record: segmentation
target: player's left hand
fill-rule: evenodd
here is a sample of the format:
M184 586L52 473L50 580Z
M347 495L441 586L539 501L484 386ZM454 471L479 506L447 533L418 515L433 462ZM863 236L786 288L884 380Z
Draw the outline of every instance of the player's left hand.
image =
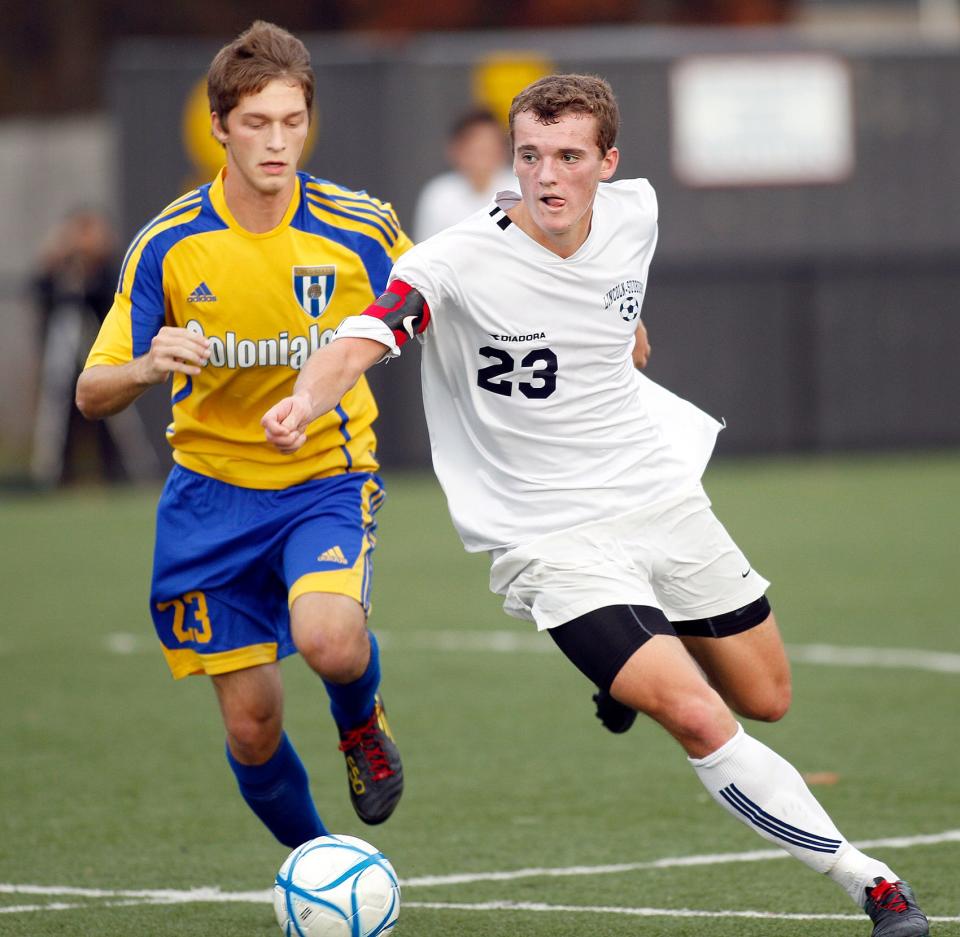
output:
M302 447L306 441L306 429L311 419L311 409L309 400L303 394L294 394L283 399L268 410L261 419L267 440L283 453L292 454Z
M649 360L651 353L651 346L648 338L647 331L644 324L640 320L635 335L635 343L632 354L633 362L634 366L640 369L645 368Z

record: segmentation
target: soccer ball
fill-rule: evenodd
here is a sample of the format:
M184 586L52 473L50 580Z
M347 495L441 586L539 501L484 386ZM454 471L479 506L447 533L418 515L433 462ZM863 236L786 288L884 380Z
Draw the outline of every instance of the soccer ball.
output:
M629 294L621 303L619 307L621 316L625 321L632 321L636 319L640 310L640 303L637 297Z
M395 871L387 858L370 843L349 835L327 835L305 842L290 854L277 873L274 888L274 907L277 919L285 937L377 937L388 933L397 921L400 902L400 889Z

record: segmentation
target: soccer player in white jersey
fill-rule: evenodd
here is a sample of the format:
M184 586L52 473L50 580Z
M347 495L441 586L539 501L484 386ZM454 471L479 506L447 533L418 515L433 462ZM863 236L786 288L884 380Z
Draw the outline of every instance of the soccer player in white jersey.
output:
M263 419L267 437L282 452L295 453L311 435L312 426L372 364L395 355L414 334L423 342L422 383L434 465L465 548L492 554L491 589L505 596L504 610L547 629L562 651L597 687L598 716L612 731L626 731L638 710L657 721L677 740L704 786L719 804L763 837L835 881L874 920L873 937L924 937L929 926L910 889L885 863L860 852L842 835L791 764L747 733L734 715L775 722L790 703L790 670L762 578L713 515L700 481L720 426L712 418L640 375L633 363L645 354L638 316L657 235L657 202L647 180L609 181L617 169L619 112L609 84L594 76L556 75L538 81L516 96L510 115L515 170L522 190L414 248L396 263L386 292L361 315L343 320L334 342L313 354L296 381L294 393L267 411Z

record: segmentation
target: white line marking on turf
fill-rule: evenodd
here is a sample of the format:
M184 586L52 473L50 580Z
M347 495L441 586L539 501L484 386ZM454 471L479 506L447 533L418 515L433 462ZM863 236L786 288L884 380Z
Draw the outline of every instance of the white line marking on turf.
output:
M863 915L838 914L783 913L747 910L710 910L607 906L554 905L545 903L499 901L473 903L405 901L402 907L429 910L561 912L568 913L613 914L648 917L699 918L728 918L778 920L799 920L863 922ZM173 904L201 901L223 903L254 900L257 904L268 904L271 899L270 893L226 893L213 889L199 889L181 894L191 896L183 900L172 893L165 898L151 897L104 902L96 904L53 902L46 904L0 907L0 913L19 913L58 910L81 910L93 907L97 908ZM929 920L936 923L960 923L960 916L942 916L930 915ZM196 897L204 892L208 897Z
M109 907L128 907L176 903L180 902L161 901L154 899L145 899L131 899L120 901L113 901L99 902L95 904L89 903L74 903L54 902L36 905L0 906L0 914L9 913L19 913L58 910L80 910L92 908L98 910Z
M272 891L225 892L216 887L204 887L185 890L158 889L130 890L0 883L0 894L65 896L112 900L94 904L54 902L32 905L0 906L0 913L19 913L46 910L70 910L97 907L146 904L223 903L271 903ZM403 888L472 883L482 881L508 881L531 877L584 876L676 867L686 867L787 858L788 854L780 850L760 850L751 852L675 857L639 863L559 868L531 868L504 872L470 873L400 879ZM755 911L708 911L704 910L566 906L509 902L474 903L416 902L405 901L405 906L429 909L576 911L654 916L699 917L757 917L783 919L812 919L863 920L860 916L779 914ZM856 843L859 848L904 848L960 841L960 829L933 834L865 841ZM960 922L960 917L933 917L935 921Z
M797 662L835 666L868 667L879 667L901 669L913 669L944 673L960 673L960 654L909 649L854 647L837 646L824 644L788 645L787 649L791 659Z
M842 646L823 644L798 645L790 644L787 649L791 659L797 662L832 666L879 667L923 670L942 673L960 673L960 654L907 648L885 648ZM545 634L531 631L494 630L488 631L441 631L385 632L383 637L402 646L428 650L509 653L519 652L536 653L554 653L554 645Z
M774 920L848 921L863 924L864 914L826 914L786 913L745 910L706 910L608 906L555 905L542 903L499 901L468 903L406 901L402 907L435 910L467 910L488 911L493 910L547 912L578 912L596 914L614 914L649 917L704 918L740 918ZM929 920L935 922L960 922L960 916L929 916Z
M666 858L644 862L607 865L542 868L529 868L503 872L467 873L420 877L400 880L403 887L412 887L454 884L466 884L484 881L510 881L523 878L540 877L559 877L609 874L660 869L761 861L789 858L789 854L779 849L732 853L711 854ZM960 841L960 829L934 834L871 840L854 843L859 849L896 848L906 848Z
M225 901L255 903L272 900L272 891L224 892L217 887L201 887L183 890L169 889L103 889L61 886L18 885L0 882L0 894L54 895L93 898L133 898L141 901L177 903L195 902L216 902Z
M797 645L787 645L788 654L794 662L815 665L923 670L937 673L960 674L960 654L907 648L852 647L823 644ZM402 648L448 652L536 653L555 653L555 646L548 636L532 630L442 631L378 632L378 637L387 644ZM106 635L104 641L107 650L118 655L153 653L156 647L156 640L150 635L119 632Z
M156 648L156 641L146 642L141 635L123 632L106 634L104 641L107 650L115 654L124 656L143 652L149 648Z

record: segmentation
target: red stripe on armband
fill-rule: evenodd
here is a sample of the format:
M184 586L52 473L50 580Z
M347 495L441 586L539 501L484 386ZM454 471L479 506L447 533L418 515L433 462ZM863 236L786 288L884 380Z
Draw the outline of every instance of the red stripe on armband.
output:
M391 329L398 347L402 347L409 339L424 332L430 322L430 311L425 299L416 289L401 280L393 280L375 302L364 310L363 315L369 315L380 319Z

